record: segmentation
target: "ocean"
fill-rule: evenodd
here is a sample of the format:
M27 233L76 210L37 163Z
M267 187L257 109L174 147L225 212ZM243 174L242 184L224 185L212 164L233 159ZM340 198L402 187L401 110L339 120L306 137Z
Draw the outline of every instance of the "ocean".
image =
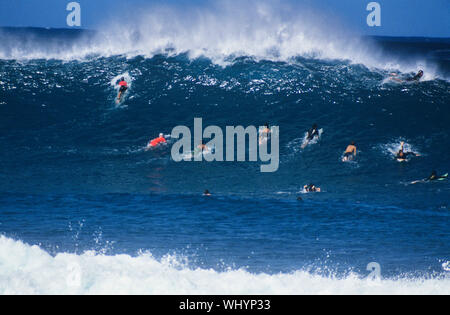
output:
M239 23L229 24L215 37L210 35L224 20L218 19L206 30L201 23L188 27L183 23L157 28L153 19L143 28L133 27L116 42L112 30L95 31L28 28L0 28L0 285L1 294L102 294L450 294L450 186L448 181L410 183L428 177L434 169L441 175L450 171L450 39L368 37L358 38L342 33L330 40L327 33L278 27L277 22L257 23L242 36ZM146 144L161 132L167 135L178 125L193 127L194 118L202 118L204 125L229 126L280 126L279 171L261 174L259 162L173 162L170 143L155 150L144 151ZM321 138L301 150L304 133L316 122L322 130ZM407 148L421 155L400 164L393 156L404 140ZM123 103L116 105L117 81L123 75L130 85ZM352 140L359 147L356 161L342 163L342 153ZM393 71L405 79L421 69L426 73L420 82L399 82L388 79ZM323 189L320 193L303 193L303 186L312 183ZM375 262L379 267L377 276L372 279L369 264ZM213 194L209 198L201 195L206 188Z

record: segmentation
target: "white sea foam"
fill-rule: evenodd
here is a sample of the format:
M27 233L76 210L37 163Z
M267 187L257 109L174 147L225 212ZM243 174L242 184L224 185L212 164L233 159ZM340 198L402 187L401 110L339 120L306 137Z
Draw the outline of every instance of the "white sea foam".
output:
M31 246L15 240L0 236L0 294L246 294L413 294L450 294L450 278L428 279L368 280L353 274L341 279L316 275L303 271L271 275L262 273L255 274L242 270L232 270L220 272L210 269L190 268L182 261L173 256L168 256L160 260L155 259L149 254L142 254L136 257L125 255L108 256L89 252L80 255L63 253L52 256L37 246Z

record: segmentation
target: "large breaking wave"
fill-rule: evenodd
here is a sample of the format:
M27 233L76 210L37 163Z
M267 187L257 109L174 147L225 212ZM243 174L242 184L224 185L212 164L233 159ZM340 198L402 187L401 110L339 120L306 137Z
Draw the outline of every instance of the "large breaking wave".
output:
M140 8L139 13L133 12L132 18L125 13L113 22L103 22L96 31L79 32L73 31L62 34L55 30L49 30L45 36L28 30L26 34L19 31L3 30L0 34L2 45L0 49L0 59L54 59L67 60L124 55L131 57L142 55L150 58L158 54L175 55L187 53L190 58L206 57L219 64L228 64L237 57L252 57L258 60L287 61L299 56L309 58L344 60L382 69L396 69L406 72L424 68L427 78L435 78L439 73L435 64L423 56L412 58L405 58L407 52L402 56L387 55L374 40L361 37L348 30L342 21L328 13L324 13L300 6L282 4L277 1L248 1L237 4L224 1L216 1L208 6L198 7L157 6Z

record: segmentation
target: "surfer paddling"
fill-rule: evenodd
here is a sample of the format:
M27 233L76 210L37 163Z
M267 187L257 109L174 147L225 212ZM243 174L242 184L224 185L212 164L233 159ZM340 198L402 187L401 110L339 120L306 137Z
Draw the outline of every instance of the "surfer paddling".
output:
M436 171L432 171L432 174L425 180L427 181L444 180L448 178L448 174L443 175L439 176L438 176Z
M343 158L342 157L343 162L345 162L353 160L357 153L357 149L355 143L356 142L351 142L351 144L347 146L346 150L345 150Z
M164 137L163 133L160 133L158 138L156 138L150 141L147 146L146 149L147 150L154 148L164 143L167 143L166 139Z
M409 152L405 152L404 149L404 144L405 144L402 140L401 145L401 147L399 151L396 156L396 158L399 162L403 162L406 161L409 156L420 156L420 154L415 153L411 151Z
M304 142L301 147L303 149L312 141L320 137L320 131L317 124L315 123L308 131Z
M128 88L128 86L127 82L126 82L124 77L123 77L119 80L118 84L120 88L119 89L119 93L117 98L117 102L120 102L123 95Z
M448 173L443 175L437 175L437 172L434 170L433 170L431 175L427 178L424 179L411 182L411 184L423 183L428 182L439 181L443 181L448 179Z
M417 74L411 77L409 77L403 80L404 79L397 78L398 74L396 73L391 73L391 80L393 80L399 82L419 82L423 76L424 74L423 70L419 70Z
M317 187L313 184L308 184L310 185L304 185L304 191L309 193L314 192L321 192L321 188Z

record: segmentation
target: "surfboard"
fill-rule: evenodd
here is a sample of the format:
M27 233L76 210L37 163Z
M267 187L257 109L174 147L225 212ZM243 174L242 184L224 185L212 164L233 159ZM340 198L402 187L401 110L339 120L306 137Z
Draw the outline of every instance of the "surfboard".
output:
M117 95L115 103L118 105L122 103L125 99L125 97L128 91L128 89L123 92L122 93L119 99L118 96L119 95Z
M126 93L123 93L120 98L116 98L116 103L117 105L121 104L124 99L124 94Z
M307 147L309 143L309 141L308 140L304 141L305 142L301 145L301 149L303 149Z

